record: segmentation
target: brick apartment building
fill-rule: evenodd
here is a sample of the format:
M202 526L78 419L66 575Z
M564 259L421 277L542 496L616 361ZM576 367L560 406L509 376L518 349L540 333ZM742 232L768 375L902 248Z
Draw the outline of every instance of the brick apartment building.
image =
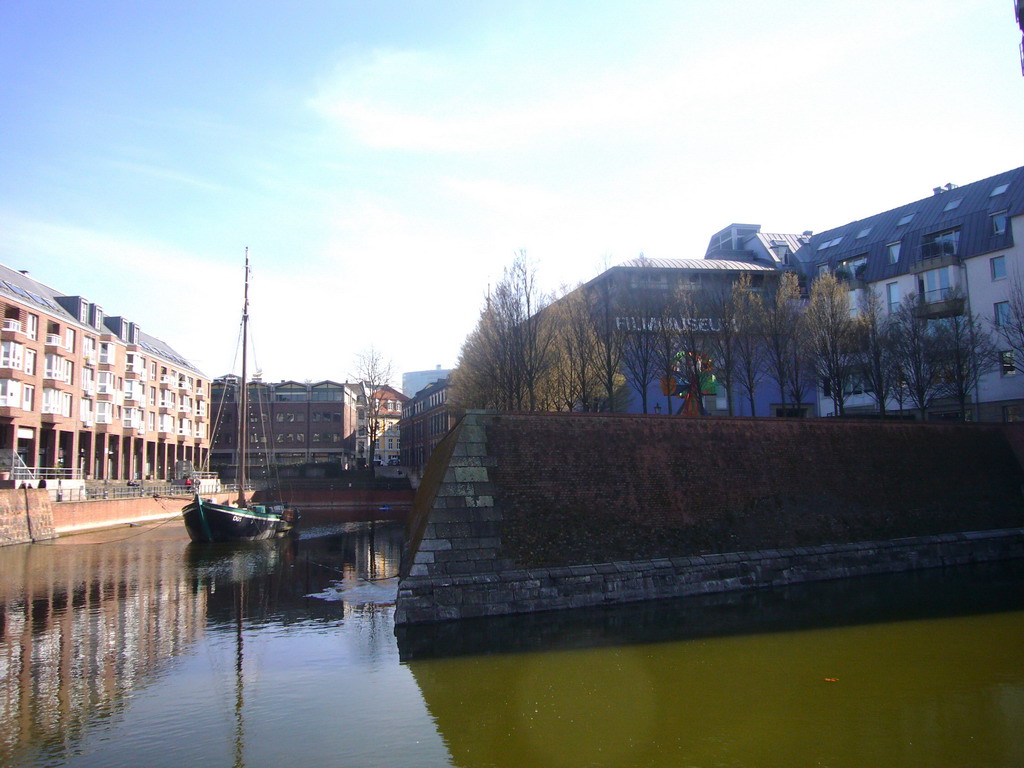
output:
M261 469L272 464L337 464L346 469L355 468L366 451L366 399L363 385L326 380L315 382L286 381L270 383L258 380L249 382L249 443L246 462L252 465L252 477L258 477ZM239 384L238 376L225 376L214 379L211 398L216 416L211 453L211 467L225 477L234 476L237 463Z
M422 472L434 448L456 423L458 415L449 404L450 376L446 376L423 388L404 404L400 429L401 435L401 463L412 471Z
M376 444L374 450L374 462L381 465L398 464L401 460L401 442L400 421L402 417L403 406L410 399L393 387L385 386L374 392L373 399L369 404L367 418L371 428L371 434L376 436Z
M28 274L0 265L0 308L4 314L0 334L0 472L27 466L35 479L87 480L172 479L178 461L203 465L208 453L209 380L199 370L165 343L142 332L136 323L122 317L107 317L99 305L81 296L64 294L32 279Z

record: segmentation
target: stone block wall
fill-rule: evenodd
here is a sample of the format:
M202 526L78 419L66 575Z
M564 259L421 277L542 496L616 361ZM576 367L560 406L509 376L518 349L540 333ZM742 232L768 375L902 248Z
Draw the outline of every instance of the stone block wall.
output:
M950 564L966 560L1024 556L1024 478L1012 426L682 418L569 414L503 414L470 412L451 436L445 451L432 461L418 496L400 582L396 620L399 624L600 604Z
M0 546L25 543L56 537L53 519L52 506L47 490L25 489L0 489Z

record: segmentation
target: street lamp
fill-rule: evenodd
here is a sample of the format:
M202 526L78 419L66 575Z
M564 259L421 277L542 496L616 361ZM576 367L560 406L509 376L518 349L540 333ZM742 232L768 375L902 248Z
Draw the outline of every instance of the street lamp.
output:
M655 404L655 411L657 415L660 415L662 410L660 403Z

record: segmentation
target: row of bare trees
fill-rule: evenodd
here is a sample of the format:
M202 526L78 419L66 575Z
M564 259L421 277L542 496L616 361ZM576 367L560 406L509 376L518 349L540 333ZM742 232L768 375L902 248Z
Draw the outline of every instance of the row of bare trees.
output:
M625 410L632 390L639 396L642 413L654 407L647 393L659 382L670 414L679 382L699 381L710 366L725 393L727 413L756 413L757 392L770 386L787 415L813 399L818 385L832 401L835 415L845 415L847 398L855 391L870 394L879 413L913 408L924 415L937 399L950 398L964 417L981 376L1007 360L1006 349L1019 364L1024 358L1024 294L1017 280L1010 322L994 327L964 309L939 319L927 319L927 307L914 295L897 307L888 307L868 288L857 306L851 306L849 285L828 273L814 280L808 298L802 298L797 274L784 271L777 279L758 286L746 272L731 284L712 285L683 282L673 288L660 270L634 270L617 283L609 278L563 292L559 299L539 291L536 273L520 253L488 298L477 325L464 344L453 382L455 398L463 407L508 410ZM946 306L963 305L962 296L949 295Z

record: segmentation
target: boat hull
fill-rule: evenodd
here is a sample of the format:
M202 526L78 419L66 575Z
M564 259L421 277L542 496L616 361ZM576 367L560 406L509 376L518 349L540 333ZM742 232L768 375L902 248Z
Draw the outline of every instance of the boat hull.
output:
M259 541L282 535L290 529L291 524L278 513L267 511L262 507L241 508L205 501L197 496L193 501L183 507L182 512L187 531L192 541L204 543L214 543L244 541Z

